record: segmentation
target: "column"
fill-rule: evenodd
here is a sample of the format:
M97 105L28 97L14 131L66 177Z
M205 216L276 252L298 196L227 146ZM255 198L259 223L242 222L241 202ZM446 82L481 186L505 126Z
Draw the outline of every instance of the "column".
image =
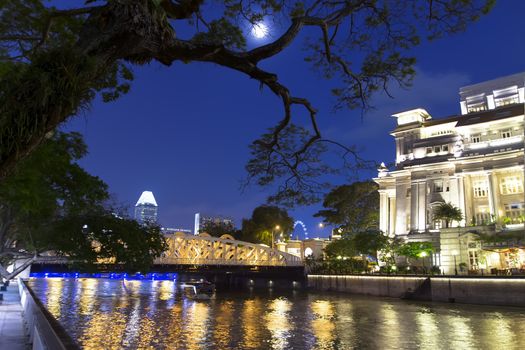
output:
M418 200L418 206L417 211L418 215L417 228L420 232L426 231L426 206L427 186L426 181L424 182L419 182L418 185L418 190L417 194Z
M384 232L384 233L388 233L389 223L389 207L388 194L384 191L379 191L380 195L380 212L379 216L380 220L380 230Z
M464 211L465 219L466 223L469 224L471 223L474 216L473 208L473 204L472 183L470 174L463 177L463 191L464 199L465 213Z
M387 234L390 236L394 236L395 234L396 220L396 200L395 196L390 196L388 197L389 203L389 221L388 230Z
M458 201L460 205L460 208L463 214L463 219L460 224L460 226L465 226L467 225L466 208L465 197L464 180L463 176L461 176L457 178L458 184Z
M491 219L496 217L497 215L495 207L494 198L494 196L493 177L491 172L487 173L488 192L489 210L491 217Z
M410 229L413 230L417 230L418 228L418 199L419 201L418 184L416 183L412 183L411 186L411 199L410 208L411 206L410 215Z

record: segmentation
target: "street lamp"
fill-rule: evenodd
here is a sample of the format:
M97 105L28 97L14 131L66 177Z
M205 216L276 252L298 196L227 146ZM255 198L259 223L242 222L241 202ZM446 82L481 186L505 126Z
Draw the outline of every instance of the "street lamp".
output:
M425 257L428 255L426 251L422 251L419 255L422 259L423 269L424 274L426 272L425 265Z
M454 250L451 252L454 258L454 265L455 275L458 275L457 267L456 256L460 254L459 253L458 250Z
M271 248L274 249L274 240L275 242L274 236L276 231L280 230L280 226L278 225L276 225L274 229L272 231L272 241Z

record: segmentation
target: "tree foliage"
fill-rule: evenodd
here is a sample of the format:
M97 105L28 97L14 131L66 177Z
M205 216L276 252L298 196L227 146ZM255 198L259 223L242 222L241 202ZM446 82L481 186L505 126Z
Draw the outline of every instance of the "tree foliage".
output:
M275 240L280 239L282 234L282 239L288 239L294 227L294 220L289 215L286 210L275 206L263 205L254 209L250 219L244 219L242 223L241 235L240 239L248 242L259 243L263 243L269 246L272 246L272 235Z
M219 221L207 221L200 230L200 232L204 232L214 237L219 237L225 234L236 235L237 233L236 229L231 221L225 221L221 220Z
M378 185L371 181L365 181L363 182L355 182L349 185L344 185L337 187L328 193L325 197L323 203L325 210L321 210L313 216L317 217L322 217L325 222L339 227L341 233L354 232L361 232L378 228L379 214L379 200Z
M456 207L451 203L442 203L435 208L433 212L433 221L445 220L445 227L448 228L450 223L452 223L455 221L459 221L463 220L463 215L461 209Z
M409 258L413 258L417 259L423 257L423 255L430 256L434 250L433 246L431 242L408 242L398 246L397 253L402 256Z
M77 161L86 154L87 150L80 134L57 132L29 157L20 162L14 172L0 184L0 273L3 278L11 278L15 275L7 273L5 267L15 261L22 261L21 267L28 265L43 252L53 251L55 255L68 257L85 265L94 264L97 260L110 258L127 269L147 269L155 257L161 254L166 246L158 227L153 226L143 227L134 221L116 216L115 210L108 206L109 195L107 185L97 177L90 175L78 165Z
M128 91L132 77L129 65L142 65L154 60L168 66L175 62L207 62L240 72L274 93L282 103L283 111L273 128L252 144L253 159L248 165L248 175L260 184L281 183L272 199L305 202L315 199L322 187L303 179L321 173L325 167L318 158L319 145L335 145L343 149L350 162L359 162L354 149L323 138L317 123L318 112L306 98L294 95L280 80L277 74L261 67L265 61L279 55L300 36L305 26L314 28L305 44L305 60L332 82L335 108L369 108L369 97L376 91L386 89L392 83L409 86L413 77L415 60L410 51L424 39L432 39L464 30L468 24L489 11L495 0L408 1L404 0L296 1L256 0L246 2L235 0L205 2L201 0L86 0L85 7L57 9L45 0L0 0L0 25L0 178L5 178L18 162L36 149L57 126L89 105L98 93L108 102ZM246 36L252 26L257 25L263 20L277 32L274 41L248 49ZM292 127L293 120L303 117L301 111L307 114L310 123L304 128Z

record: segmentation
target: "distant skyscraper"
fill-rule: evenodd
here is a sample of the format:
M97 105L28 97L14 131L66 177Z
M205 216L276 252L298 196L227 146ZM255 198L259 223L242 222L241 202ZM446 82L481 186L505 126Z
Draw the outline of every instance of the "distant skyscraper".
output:
M135 211L134 216L137 221L142 224L151 223L156 223L157 221L158 206L153 194L151 191L144 191L141 195L137 202L135 206Z
M195 216L194 231L194 235L195 235L199 234L201 229L205 226L210 223L225 225L227 226L230 225L233 227L234 225L233 219L225 217L219 216L203 216L199 213L196 213Z

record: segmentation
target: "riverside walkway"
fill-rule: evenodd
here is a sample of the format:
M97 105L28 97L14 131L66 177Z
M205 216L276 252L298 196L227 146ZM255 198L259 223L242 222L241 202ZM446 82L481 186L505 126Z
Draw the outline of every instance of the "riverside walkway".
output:
M7 287L7 291L3 292L3 299L0 303L0 349L19 350L25 350L30 349L29 338L25 331L19 292L17 282L13 280L9 287Z

